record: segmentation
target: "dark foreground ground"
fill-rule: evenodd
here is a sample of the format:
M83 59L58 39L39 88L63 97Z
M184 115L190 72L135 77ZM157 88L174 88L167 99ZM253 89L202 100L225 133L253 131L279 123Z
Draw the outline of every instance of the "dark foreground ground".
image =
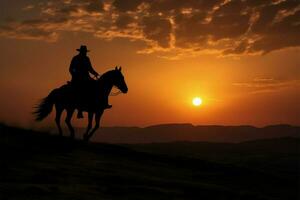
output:
M279 199L286 200L292 200L299 199L299 150L300 140L291 138L273 139L235 144L197 143L174 143L120 146L100 143L92 143L86 144L79 141L70 141L66 138L61 138L43 133L39 133L0 125L0 200L20 199L24 200L29 199L65 199L75 200L88 199L142 199L201 199L205 200L222 199L234 200L238 199L245 200L266 199L275 200Z

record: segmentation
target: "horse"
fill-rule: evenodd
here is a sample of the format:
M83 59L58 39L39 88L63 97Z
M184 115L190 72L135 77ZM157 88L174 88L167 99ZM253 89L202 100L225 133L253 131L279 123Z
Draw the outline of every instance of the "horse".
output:
M80 109L83 111L88 112L88 125L85 133L83 136L83 140L88 141L100 126L100 120L105 109L106 109L105 105L108 102L104 100L108 98L113 87L117 87L122 93L127 93L128 89L123 75L121 71L121 67L117 67L113 70L105 72L99 79L89 81L89 86L83 94L75 90L71 83L62 86L51 91L47 97L42 100L33 113L35 116L36 121L41 121L45 118L52 112L53 106L55 106L56 113L55 120L60 136L62 136L63 132L60 124L60 120L62 112L66 109L67 115L65 121L70 132L70 138L75 139L75 132L72 126L71 121L73 114L76 109ZM93 118L95 119L95 125L92 130L92 126Z

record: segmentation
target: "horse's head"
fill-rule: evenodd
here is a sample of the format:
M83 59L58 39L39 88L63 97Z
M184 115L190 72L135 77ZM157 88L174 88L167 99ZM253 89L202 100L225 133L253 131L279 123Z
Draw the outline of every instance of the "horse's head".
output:
M102 79L105 83L105 80L111 84L111 85L116 87L123 93L127 93L128 91L128 89L123 75L121 71L121 67L115 67L115 69L107 72L103 74L99 80L100 82L101 80Z
M116 66L114 71L113 69L113 85L117 87L122 93L126 93L128 92L128 88L123 75L121 71L122 70L121 65L119 68L117 67Z

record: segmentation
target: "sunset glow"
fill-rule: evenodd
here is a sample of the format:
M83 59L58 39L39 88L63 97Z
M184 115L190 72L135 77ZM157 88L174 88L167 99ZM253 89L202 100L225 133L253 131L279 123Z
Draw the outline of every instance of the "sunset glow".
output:
M282 200L299 198L299 175L300 116L300 0L0 0L0 130L1 164L5 167L0 172L0 193L4 199L22 200L26 197L37 199L137 199L141 200L154 199L270 199Z
M0 101L0 121L28 126L36 126L31 115L33 107L53 89L61 86L71 79L69 68L72 57L76 55L80 45L86 45L90 51L88 55L94 68L100 75L116 66L122 66L122 72L130 90L127 95L110 96L109 103L114 107L105 113L101 124L105 126L144 126L163 123L224 124L236 125L247 124L262 126L269 124L300 124L300 92L299 22L299 1L164 1L123 1L119 0L91 1L76 0L60 1L43 1L1 1L0 16L3 20L0 23L1 66L0 71L0 91L2 95ZM75 126L85 126L86 114L84 120L74 120ZM45 126L54 118L53 112L47 122L43 122ZM194 106L201 106L201 112L195 112ZM200 100L193 100L197 94L201 95ZM243 114L237 118L237 113ZM201 98L205 106L201 104Z
M196 97L192 99L194 100L192 102L194 106L200 106L202 103L202 99L200 97Z

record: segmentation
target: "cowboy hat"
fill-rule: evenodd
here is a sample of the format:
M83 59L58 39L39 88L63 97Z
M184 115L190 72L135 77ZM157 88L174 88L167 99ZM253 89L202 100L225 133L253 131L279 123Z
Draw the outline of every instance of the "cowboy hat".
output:
M77 51L82 52L89 52L89 49L88 51L87 46L83 45L81 45L79 49L76 49Z

